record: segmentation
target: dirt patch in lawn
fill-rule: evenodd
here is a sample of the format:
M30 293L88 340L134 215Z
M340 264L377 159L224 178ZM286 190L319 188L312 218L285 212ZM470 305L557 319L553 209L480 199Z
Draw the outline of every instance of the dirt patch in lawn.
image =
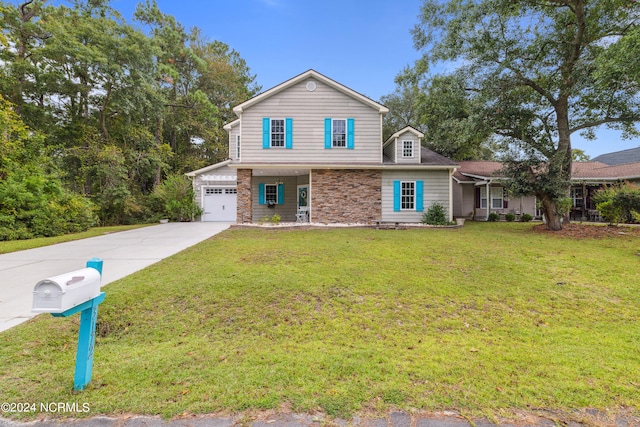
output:
M574 238L598 238L624 236L630 235L640 237L640 227L636 226L607 226L574 223L564 225L562 230L558 231L548 231L545 224L541 224L534 227L534 232L547 234L556 236Z

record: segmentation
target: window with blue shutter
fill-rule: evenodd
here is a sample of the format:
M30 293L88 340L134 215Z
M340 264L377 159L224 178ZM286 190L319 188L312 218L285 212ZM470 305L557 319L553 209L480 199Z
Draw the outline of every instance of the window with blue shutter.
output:
M269 149L270 147L270 118L263 118L263 149Z
M331 149L332 147L332 119L330 118L325 118L324 121L324 148L327 149Z
M285 121L285 145L286 149L292 149L292 122L293 122L292 118L286 118Z
M401 210L400 206L401 198L401 181L397 180L395 180L393 184L393 209L395 212L399 212Z
M417 213L418 212L423 212L424 210L423 199L423 188L424 186L423 181L419 180L420 181L416 181L416 188L415 193L416 200L415 204Z
M348 118L347 121L347 148L350 149L354 149L354 119L352 118Z

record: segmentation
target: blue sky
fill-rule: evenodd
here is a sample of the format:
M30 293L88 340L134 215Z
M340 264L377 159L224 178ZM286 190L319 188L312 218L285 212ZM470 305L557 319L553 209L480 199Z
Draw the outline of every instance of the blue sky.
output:
M156 0L163 12L174 16L187 29L197 25L208 39L223 41L241 54L264 91L309 69L313 69L375 100L395 90L394 77L406 66L412 64L420 55L414 50L410 30L416 22L422 0L175 0ZM640 140L621 140L619 132L600 130L597 141L585 141L577 135L572 135L573 147L581 149L591 156L640 146ZM131 20L137 0L112 0L112 6L120 11L125 19Z

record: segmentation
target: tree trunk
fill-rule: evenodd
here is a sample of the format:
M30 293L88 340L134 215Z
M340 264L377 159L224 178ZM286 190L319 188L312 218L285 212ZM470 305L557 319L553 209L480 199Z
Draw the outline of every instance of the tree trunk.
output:
M548 230L557 231L562 230L562 224L561 219L562 215L558 214L555 202L550 198L544 195L541 200L542 208L543 212L546 222L546 227Z

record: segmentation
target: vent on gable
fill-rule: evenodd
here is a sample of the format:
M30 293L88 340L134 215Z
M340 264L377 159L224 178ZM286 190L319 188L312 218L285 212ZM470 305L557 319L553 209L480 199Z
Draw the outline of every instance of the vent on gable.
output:
M306 87L307 91L311 92L315 91L317 86L315 81L309 81L306 83Z

